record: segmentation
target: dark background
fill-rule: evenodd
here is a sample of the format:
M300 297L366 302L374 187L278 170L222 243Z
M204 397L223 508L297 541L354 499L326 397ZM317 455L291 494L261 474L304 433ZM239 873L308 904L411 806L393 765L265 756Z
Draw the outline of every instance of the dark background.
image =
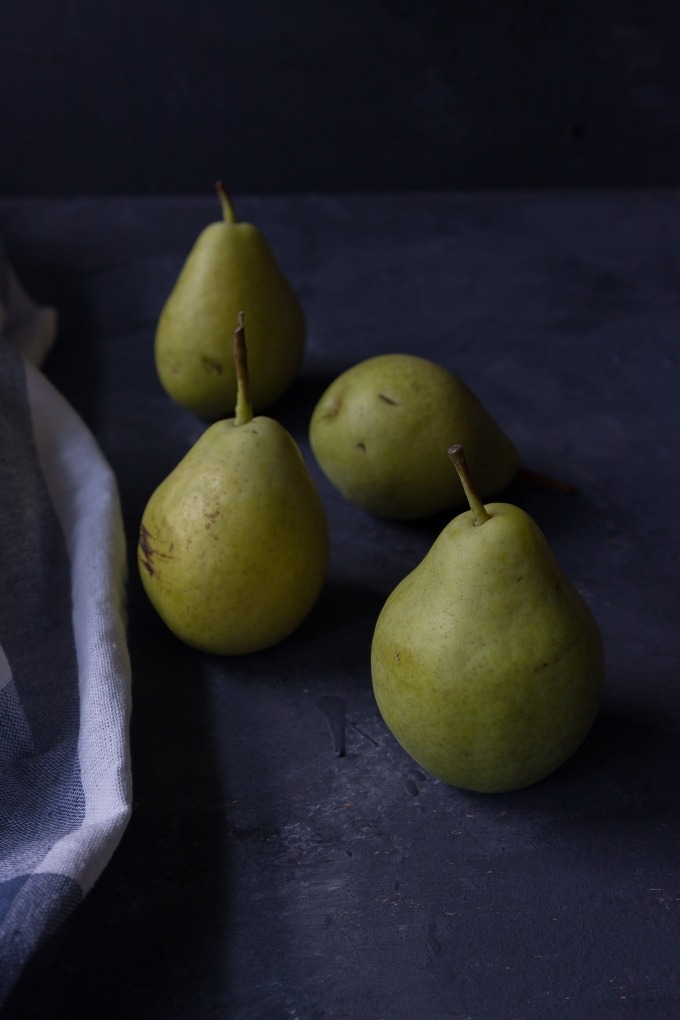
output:
M207 193L218 175L237 193L449 188L650 186L676 184L680 176L680 22L677 1L533 0L344 0L340 3L207 0L106 0L0 0L0 195L27 195Z
M442 0L317 3L126 0L0 0L0 235L30 293L60 309L60 336L46 371L96 435L119 478L130 552L130 647L133 664L133 816L120 846L86 900L36 954L2 1012L3 1020L51 1016L159 1020L463 1020L666 1020L680 1015L677 951L680 843L677 585L679 482L680 205L675 190L642 190L680 184L680 4L673 2ZM576 485L572 495L522 482L507 494L539 521L569 576L594 606L608 650L607 694L599 722L578 756L546 781L514 796L475 799L423 775L400 750L378 717L370 685L368 650L375 615L394 584L420 559L444 522L441 518L411 526L374 521L324 486L336 551L331 580L315 612L288 644L234 664L196 656L172 640L144 598L133 561L136 530L147 497L203 427L164 397L156 378L151 343L160 308L197 234L215 214L213 181L226 179L242 214L262 228L303 299L311 330L304 372L273 414L293 431L312 467L305 426L325 383L361 356L413 348L462 374L520 445L525 464ZM328 701L346 709L347 754L337 756Z

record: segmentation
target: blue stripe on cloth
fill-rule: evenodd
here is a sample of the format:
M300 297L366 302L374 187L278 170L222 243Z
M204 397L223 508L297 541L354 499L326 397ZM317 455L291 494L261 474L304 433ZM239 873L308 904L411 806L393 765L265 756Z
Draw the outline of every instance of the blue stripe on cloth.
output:
M82 900L84 894L78 883L66 876L47 873L39 873L0 883L0 909L4 914L2 953L0 957L0 1004L4 1000L38 945L55 932Z

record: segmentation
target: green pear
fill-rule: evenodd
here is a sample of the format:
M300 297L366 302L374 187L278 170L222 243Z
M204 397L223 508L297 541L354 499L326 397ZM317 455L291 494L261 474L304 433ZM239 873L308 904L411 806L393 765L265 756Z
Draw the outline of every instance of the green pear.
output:
M338 376L322 395L313 412L309 429L310 445L321 469L333 485L350 501L378 516L396 519L415 519L465 503L465 494L445 452L455 437L463 443L485 499L506 488L518 470L517 450L470 389L445 367L423 358L405 354L386 354L365 359Z
M233 339L237 367L238 399L235 417L211 424L170 474L151 495L142 516L138 548L138 563L143 585L150 600L171 631L189 645L209 653L228 655L250 653L274 645L292 632L309 613L323 586L329 557L329 535L324 507L295 440L277 421L265 416L252 417L242 317Z
M604 683L604 658L601 634L588 606L559 566L547 541L532 518L518 507L500 502L483 505L471 479L460 445L450 450L469 498L470 509L454 518L442 531L422 561L392 592L378 617L372 642L371 665L374 694L383 719L403 748L426 770L452 786L483 792L503 792L527 786L550 774L569 758L583 742L597 714Z
M221 183L217 185L223 213L222 220L209 224L198 237L161 312L155 335L155 361L159 378L166 392L179 404L210 420L234 414L237 382L228 344L240 310L248 314L248 352L252 404L257 412L275 402L291 384L304 353L306 331L304 313L296 293L283 274L266 239L254 224L236 222L233 207Z

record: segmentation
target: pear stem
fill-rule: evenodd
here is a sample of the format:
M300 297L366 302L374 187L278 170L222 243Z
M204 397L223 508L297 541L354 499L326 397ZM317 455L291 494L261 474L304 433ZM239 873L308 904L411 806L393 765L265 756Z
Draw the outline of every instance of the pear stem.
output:
M555 490L567 494L571 494L576 492L576 487L570 483L563 481L533 470L520 466L518 469L518 473L525 478L535 483Z
M234 209L230 196L223 182L220 180L216 182L215 187L220 203L224 221L229 224L234 224L236 220Z
M470 506L474 526L480 526L490 519L491 515L487 511L480 497L473 480L467 463L462 445L454 444L449 448L448 453L456 469Z
M247 351L245 338L244 313L240 311L238 317L238 325L233 335L233 350L237 382L237 397L235 413L235 424L239 426L247 423L253 419L253 412L250 391L247 361Z

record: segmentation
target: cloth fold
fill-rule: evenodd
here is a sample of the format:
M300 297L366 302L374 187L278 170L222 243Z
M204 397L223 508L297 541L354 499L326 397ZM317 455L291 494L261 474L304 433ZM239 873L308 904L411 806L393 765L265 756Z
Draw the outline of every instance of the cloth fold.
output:
M0 250L0 705L0 1004L4 1001L31 955L83 898L106 866L124 831L131 810L131 776L129 742L130 670L125 629L125 541L116 479L90 430L39 368L56 337L57 315L53 309L38 307L26 293Z

